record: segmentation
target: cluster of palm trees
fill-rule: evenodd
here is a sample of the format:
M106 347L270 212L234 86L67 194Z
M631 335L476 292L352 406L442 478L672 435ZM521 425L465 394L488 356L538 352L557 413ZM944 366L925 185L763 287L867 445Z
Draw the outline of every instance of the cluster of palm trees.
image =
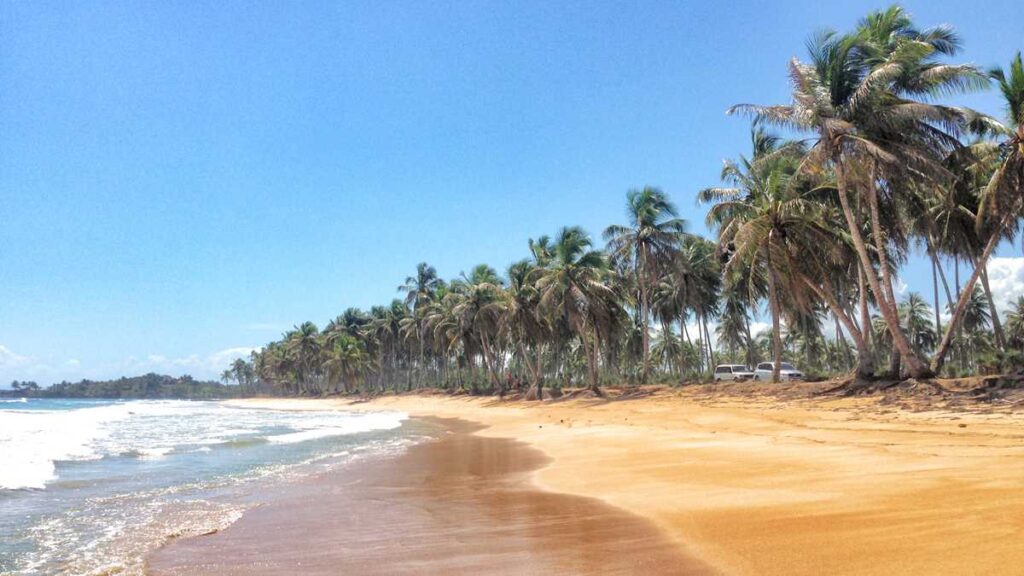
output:
M298 394L434 387L503 393L528 385L530 395L541 399L546 382L554 392L578 382L599 394L602 382L682 382L709 374L716 362L775 361L775 379L783 358L801 361L805 370L823 374L853 371L863 380L880 376L921 378L982 369L987 354L1003 363L1024 345L1024 296L1003 320L997 312L986 267L997 244L1015 239L1024 213L1024 70L1019 52L1005 72L947 62L959 52L960 40L948 26L920 30L902 9L895 7L869 14L849 33L823 32L810 39L808 59L790 61L791 103L780 105L738 105L729 111L753 117L751 156L724 163L721 186L699 191L698 200L709 206L707 224L718 233L714 242L689 233L674 204L661 190L649 187L627 193L628 222L606 228L602 250L582 228L568 227L528 243L530 257L510 265L503 277L486 264L447 282L425 263L399 289L406 297L366 311L349 309L322 329L305 322L224 373L226 378L252 388ZM896 284L900 271L914 251L925 255L933 268L932 305L917 293L902 295ZM988 88L996 84L1007 104L1005 121L943 101L963 92ZM753 334L751 326L763 305L771 322L768 331Z

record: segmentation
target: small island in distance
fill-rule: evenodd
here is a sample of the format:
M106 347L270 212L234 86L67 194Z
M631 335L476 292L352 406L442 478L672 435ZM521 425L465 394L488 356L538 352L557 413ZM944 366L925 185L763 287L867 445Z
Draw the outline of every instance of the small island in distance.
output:
M98 381L86 379L74 383L63 381L44 388L33 381L12 381L9 389L0 389L0 398L13 398L112 399L191 399L196 400L236 398L242 395L238 386L227 385L213 381L199 381L188 375L176 377L151 373L138 376Z

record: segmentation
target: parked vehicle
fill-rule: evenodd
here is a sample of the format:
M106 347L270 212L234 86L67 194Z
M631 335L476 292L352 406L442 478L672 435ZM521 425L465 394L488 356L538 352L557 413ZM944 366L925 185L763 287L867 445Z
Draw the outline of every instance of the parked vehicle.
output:
M780 380L796 380L803 379L804 374L793 365L787 362L780 362ZM754 373L754 379L760 381L769 381L772 379L773 367L773 362L765 362L758 364Z
M754 372L746 365L727 365L716 365L714 376L714 381L728 381L726 380L742 381L754 378Z

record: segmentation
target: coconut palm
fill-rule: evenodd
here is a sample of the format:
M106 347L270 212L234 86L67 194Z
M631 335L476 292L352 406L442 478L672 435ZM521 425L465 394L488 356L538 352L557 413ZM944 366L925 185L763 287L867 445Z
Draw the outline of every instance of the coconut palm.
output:
M470 349L480 349L484 365L495 390L504 396L505 388L498 374L498 365L497 344L499 321L503 313L502 291L503 285L495 270L484 263L476 267L458 283L456 290L462 297L452 310L459 319L462 332L465 338L471 342Z
M1018 296L1017 300L1006 316L1006 335L1009 346L1018 350L1024 349L1024 296Z
M523 260L510 265L508 273L508 281L500 325L501 331L509 341L514 343L521 362L525 365L531 376L531 388L528 395L535 396L537 400L543 400L543 355L545 342L550 336L549 326L539 314L540 294L536 286L542 270L527 260Z
M725 163L721 177L733 188L711 188L700 191L698 199L703 202L713 202L707 218L709 225L717 227L719 232L719 244L726 260L724 274L726 278L738 276L747 278L748 300L754 302L761 293L755 290L754 279L765 278L773 336L772 357L774 361L773 381L778 381L783 345L781 337L781 320L783 303L795 312L809 312L810 304L803 268L810 254L820 253L822 247L835 245L838 240L834 230L830 229L814 196L817 192L800 185L796 178L800 147L780 148L776 140L758 129L753 132L754 158Z
M327 376L327 380L332 392L337 392L339 383L345 393L350 393L358 384L360 379L368 367L369 358L361 342L354 336L347 334L343 334L331 340L330 345L323 349L323 365Z
M307 392L314 392L319 390L318 384L315 380L316 359L320 352L321 345L318 329L314 323L307 321L296 327L285 336L285 350L293 360L298 386Z
M930 318L933 312L921 295L916 292L911 292L901 305L899 309L903 328L909 337L916 353L921 356L928 354L935 346L937 342L937 336Z
M602 345L608 342L614 330L622 325L620 299L607 281L609 272L608 262L602 253L593 249L589 235L579 227L565 227L560 230L552 247L552 262L543 271L538 283L540 294L540 307L544 314L555 322L563 323L578 340L586 360L588 385L591 391L598 395L602 394L599 383L598 366Z
M984 273L987 262L998 243L1017 228L1024 211L1024 64L1019 51L1007 71L997 68L991 69L990 74L995 80L1005 101L1008 122L1004 125L979 117L978 123L986 130L1000 135L1004 140L993 150L997 163L987 184L982 191L977 213L976 226L979 230L987 229L987 241L976 261L974 272L968 281L965 291L953 312L952 323L956 323L968 305L967 298L979 276ZM940 344L934 362L935 369L940 369L954 336L948 329Z
M661 190L650 186L639 190L630 190L627 194L627 215L630 222L626 225L613 225L606 228L604 235L612 262L621 265L632 273L639 297L639 311L642 341L642 353L643 365L640 382L646 383L650 367L649 341L650 337L651 295L662 271L671 260L678 246L680 236L685 230L685 222L679 218L675 207Z
M407 277L404 284L397 289L406 294L405 301L406 305L410 306L415 310L432 299L437 290L443 285L443 281L438 276L436 269L423 261L417 265L416 275Z
M930 178L938 180L947 175L939 160L945 152L959 146L956 136L970 118L968 113L962 109L931 103L920 97L940 92L957 92L985 84L980 74L973 67L939 64L937 56L956 52L949 34L916 34L908 18L874 14L868 16L856 34L840 35L830 32L817 35L809 44L811 64L792 59L789 70L793 86L793 104L780 106L738 105L729 111L750 113L763 122L814 134L814 140L803 166L807 170L834 169L838 195L849 234L878 307L901 355L906 359L911 376L926 376L932 372L922 359L913 352L912 345L900 327L889 262L892 239L883 228L880 205L885 198L907 193L905 182ZM862 217L871 222L871 236L866 238L861 229ZM874 255L867 245L873 241Z

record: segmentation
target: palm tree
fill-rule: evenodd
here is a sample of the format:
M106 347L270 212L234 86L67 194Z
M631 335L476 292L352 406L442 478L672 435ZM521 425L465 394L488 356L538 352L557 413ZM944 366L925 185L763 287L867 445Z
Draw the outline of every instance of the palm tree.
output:
M475 349L479 346L485 367L494 387L503 397L505 388L498 375L498 359L496 353L499 321L502 315L502 283L494 269L484 264L475 267L468 276L464 275L456 290L463 296L456 305L453 311L459 319L462 332L471 343L471 349Z
M923 298L918 292L911 292L900 306L900 315L903 328L909 337L916 353L922 357L933 349L937 342L937 335L929 317L934 313Z
M601 252L591 249L592 243L588 234L579 227L565 227L559 231L552 249L552 262L543 271L538 283L541 310L553 322L562 323L577 337L586 360L589 387L592 392L601 396L598 374L598 363L602 345L608 341L615 329L622 325L620 299L607 281L609 271L607 261Z
M685 230L685 222L679 218L675 207L661 190L651 187L627 191L627 214L630 224L608 226L604 232L612 262L623 266L632 272L639 296L639 306L642 343L643 368L641 374L641 382L646 384L650 367L650 309L651 295L661 272L671 260L678 246L679 237Z
M500 324L501 331L509 341L514 343L522 363L527 367L531 377L531 386L528 396L535 396L537 400L543 400L543 346L550 333L549 327L539 313L540 295L536 285L542 270L527 260L523 260L510 265L508 273L508 281Z
M969 120L967 111L924 101L917 98L944 91L953 92L984 85L983 77L972 67L940 64L936 56L956 52L955 37L948 33L916 33L907 16L891 9L888 14L873 13L863 22L857 33L843 36L826 31L810 41L811 65L792 59L789 69L793 85L793 104L781 106L738 105L729 111L750 113L761 121L816 135L804 165L805 169L834 169L840 203L849 234L878 307L901 355L906 359L912 377L930 376L931 369L913 351L911 343L900 327L889 264L890 237L883 231L879 197L905 194L908 187L902 183L928 177L939 179L947 174L939 162L940 152L958 147L957 132ZM871 226L871 237L866 239L860 227L865 210ZM874 243L874 255L868 247L868 239ZM855 204L851 192L859 192Z
M316 359L320 352L321 345L318 328L314 323L307 321L296 327L285 336L285 350L293 360L298 386L308 392L319 391L318 383L314 381L315 377Z
M333 392L337 392L337 385L341 384L345 393L350 393L368 367L369 360L367 354L360 341L352 335L344 334L332 340L330 346L324 348L324 367L327 373L327 378Z
M822 252L822 247L837 245L837 235L829 227L815 199L794 180L799 159L798 146L790 149L779 148L776 140L756 129L752 137L754 144L754 159L741 158L739 163L727 161L723 169L722 179L735 186L731 188L711 188L700 191L698 201L715 203L708 212L708 224L719 229L719 245L726 259L724 274L726 278L738 276L747 279L747 288L753 291L753 279L765 279L772 325L773 381L778 381L783 348L781 334L782 307L784 303L795 311L808 312L810 304L803 268L809 255ZM747 296L754 303L759 293L755 291Z
M1007 314L1006 321L1006 335L1009 346L1019 350L1024 348L1024 296L1019 296L1013 307Z
M436 269L425 262L421 262L417 266L416 275L407 277L404 284L397 289L406 294L405 303L415 310L432 299L437 290L443 285L443 281L438 276Z
M976 120L982 129L1001 135L1005 139L997 146L997 163L987 184L982 191L977 213L976 226L979 230L988 228L988 239L976 262L974 271L953 312L952 324L956 323L967 306L968 295L980 275L985 272L987 261L1000 241L1015 230L1024 211L1024 125L1024 65L1019 51L1012 61L1008 72L998 68L991 69L990 74L995 80L1005 101L1008 123L1004 125L979 116ZM947 330L939 346L932 366L937 370L941 368L946 353L953 340L952 330Z

